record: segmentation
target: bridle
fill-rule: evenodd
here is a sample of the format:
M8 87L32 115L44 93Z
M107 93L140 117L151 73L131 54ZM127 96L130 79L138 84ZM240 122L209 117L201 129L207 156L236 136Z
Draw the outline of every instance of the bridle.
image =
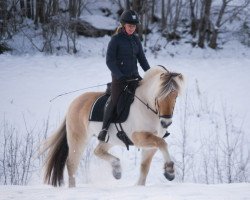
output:
M168 115L160 115L159 110L156 108L159 108L158 98L155 98L155 109L154 109L151 107L150 107L148 103L146 103L136 95L134 93L134 97L138 99L141 103L145 105L147 108L148 109L151 111L160 118L164 118L169 119L167 118L172 118L173 114L173 112L172 110L172 114ZM170 93L174 91L173 89Z
M151 108L148 103L146 103L142 100L136 95L134 93L134 97L135 97L143 104L148 108L146 109L148 109L154 113L154 114L158 115L158 110L156 109ZM156 98L155 101L155 105L157 101L157 100Z
M128 89L128 93L129 92L143 104L151 111L160 118L163 118L168 119L172 118L173 114L173 110L172 113L169 115L160 115L159 110L156 108L159 108L158 98L155 98L155 109L154 109L151 107L150 106L148 103L146 103L134 93L132 93L127 87L124 89ZM138 79L130 79L132 80L128 80L127 82L138 81ZM176 90L172 89L169 94L174 91ZM171 79L171 77L168 81L168 84L169 82Z

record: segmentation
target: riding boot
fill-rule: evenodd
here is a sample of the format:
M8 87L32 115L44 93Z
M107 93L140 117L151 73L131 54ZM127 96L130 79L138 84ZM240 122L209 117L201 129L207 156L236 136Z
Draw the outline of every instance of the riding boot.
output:
M114 110L114 106L111 99L108 99L107 103L106 103L104 111L103 122L102 129L99 134L98 137L99 140L104 142L108 142L109 136L107 134L108 129L112 120L113 115L115 108Z

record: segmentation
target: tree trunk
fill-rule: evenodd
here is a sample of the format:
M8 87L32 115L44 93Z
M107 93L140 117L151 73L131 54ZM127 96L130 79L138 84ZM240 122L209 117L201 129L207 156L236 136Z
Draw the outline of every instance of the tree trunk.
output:
M168 24L170 14L171 8L171 0L168 0L167 5L167 10L165 18L166 26L167 31L169 29Z
M204 5L204 10L202 12L202 16L199 30L199 34L198 45L199 47L204 48L204 44L206 36L206 32L208 28L209 23L210 13L211 8L212 0L205 0L203 1Z
M194 39L196 36L196 35L198 28L198 21L195 15L195 6L196 0L190 0L190 12L191 24L191 28L190 33Z
M129 0L126 0L126 5L125 6L126 10L129 10L130 8L130 4Z
M38 22L43 23L45 22L44 10L45 0L37 0L36 5L36 11L35 24L38 24Z
M77 0L69 0L69 13L71 18L76 18L77 16Z
M142 14L141 10L142 12L143 0L133 0L132 9L138 13L140 21L140 24L137 26L138 34L141 40L142 40L143 28L143 12Z
M152 0L151 14L151 20L150 18L151 23L154 23L155 7L155 0Z
M178 25L180 13L182 4L182 0L176 0L176 8L174 21L173 26L173 33L177 33L176 32Z
M223 0L223 2L218 16L214 29L212 33L212 36L210 41L209 46L214 49L217 47L217 41L219 30L221 26L221 24L222 18L225 12L225 10L229 1L227 0Z
M27 0L27 17L31 19L32 18L32 14L31 10L32 8L31 1L33 2L33 0L32 0Z
M212 34L211 41L210 39L209 47L213 48L211 49L216 49L217 48L217 44L218 32L218 28L217 30L215 29Z
M165 0L162 0L161 4L162 3L161 9L162 7L161 12L162 26L162 32L166 27L166 22L165 7Z
M24 0L20 0L20 4L21 14L22 16L26 16L26 12ZM2 1L4 0L0 0Z
M35 12L34 14L35 10L34 3L35 0L31 0L31 17L34 21L35 17Z
M7 2L4 0L0 0L0 40L4 37L6 32L7 32Z

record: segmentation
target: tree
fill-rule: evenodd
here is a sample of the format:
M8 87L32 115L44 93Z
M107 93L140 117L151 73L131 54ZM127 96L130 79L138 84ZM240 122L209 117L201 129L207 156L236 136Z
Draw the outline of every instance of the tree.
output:
M0 37L1 41L2 39L5 35L7 31L7 5L6 1L2 0L0 0Z
M166 27L166 22L165 7L165 0L162 0L161 3L162 4L161 7L161 23L162 21L161 26L162 30L164 30Z
M34 11L33 13L34 6L33 8L34 3L33 2L35 1L31 0L27 0L27 3L26 16L31 19L34 19Z
M197 4L197 0L189 0L190 10L191 27L190 33L194 39L196 36L196 35L198 28L198 22L197 18L195 14L195 5Z
M243 4L236 6L233 7L229 12L226 18L224 16L225 13L228 6L231 1L232 3L232 0L222 0L222 4L214 27L213 26L212 35L210 40L209 47L210 47L214 49L217 48L217 43L218 35L220 30L223 25L224 24L228 21L234 18L245 8L250 4L250 1L248 0L246 0ZM225 18L224 20L223 19L222 21L223 17Z
M36 13L35 20L35 24L38 24L40 21L40 23L44 23L45 21L45 0L37 0L36 3Z
M144 24L143 17L143 5L145 2L141 0L133 0L132 7L132 9L138 13L140 21L140 23L137 28L138 29L138 33L141 40L142 39L143 29L143 22Z
M209 30L210 18L210 14L212 2L212 0L203 0L202 5L201 16L201 20L199 29L199 33L198 46L202 48L204 48L204 44L206 36Z

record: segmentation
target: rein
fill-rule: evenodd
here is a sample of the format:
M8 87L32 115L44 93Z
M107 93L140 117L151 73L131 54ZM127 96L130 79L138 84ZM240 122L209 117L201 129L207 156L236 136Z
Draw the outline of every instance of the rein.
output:
M142 100L136 95L134 94L135 97L142 103L147 107L147 109L151 110L153 113L157 115L158 113L158 111L153 109L153 108L150 107L148 103L146 103Z
M148 103L146 103L137 96L134 94L134 95L140 102L144 104L147 108L148 109L154 113L154 114L158 115L158 111L156 108L154 111L154 109L150 107ZM159 115L159 118L172 118L172 115Z

